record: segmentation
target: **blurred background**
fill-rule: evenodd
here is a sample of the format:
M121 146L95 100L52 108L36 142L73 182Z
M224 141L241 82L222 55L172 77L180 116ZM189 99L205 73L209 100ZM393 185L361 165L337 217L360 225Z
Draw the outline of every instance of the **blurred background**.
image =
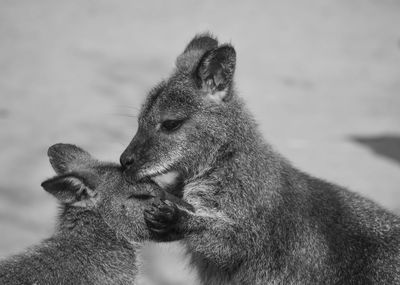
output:
M400 2L396 0L348 0L202 1L174 1L86 0L66 1L44 0L0 0L0 257L15 253L52 233L58 204L40 188L40 183L53 175L46 155L47 147L58 142L74 143L83 147L99 158L116 161L136 131L136 116L146 94L161 78L166 78L173 67L175 59L195 33L210 30L222 41L234 43L238 56L236 79L238 89L255 115L266 138L285 156L300 168L310 173L345 186L376 201L388 209L400 213Z

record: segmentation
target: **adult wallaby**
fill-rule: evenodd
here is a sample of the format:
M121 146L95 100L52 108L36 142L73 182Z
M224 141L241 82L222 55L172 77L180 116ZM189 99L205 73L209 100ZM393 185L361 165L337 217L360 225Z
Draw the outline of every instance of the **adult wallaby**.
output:
M48 153L52 166L58 175L42 183L43 188L58 199L61 203L61 213L58 219L58 226L53 236L45 240L40 244L24 253L9 258L0 262L0 284L52 284L133 284L137 274L136 259L136 252L139 247L139 242L149 237L143 217L143 209L151 203L160 192L150 184L128 184L123 177L120 165L100 162L91 157L87 152L73 145L63 144L56 144L49 148Z
M176 69L168 80L162 82L151 91L140 113L138 131L130 144L121 156L121 164L125 167L128 180L134 181L149 177L166 184L165 177L173 178L168 182L183 185L183 199L195 206L195 214L185 211L171 203L154 205L146 213L146 219L154 237L161 240L182 239L194 257L194 261L203 272L203 284L400 284L400 219L372 202L341 187L311 176L297 169L273 150L263 139L254 120L235 91L233 85L236 57L235 49L229 44L219 45L217 39L208 34L195 36L176 61Z

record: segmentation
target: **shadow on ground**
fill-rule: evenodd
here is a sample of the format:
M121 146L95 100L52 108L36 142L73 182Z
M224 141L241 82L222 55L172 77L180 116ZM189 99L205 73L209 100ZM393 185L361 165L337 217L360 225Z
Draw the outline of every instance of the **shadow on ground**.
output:
M400 136L392 135L385 135L381 136L374 136L370 137L354 136L351 139L356 142L361 144L371 149L375 153L386 158L387 158L400 164Z

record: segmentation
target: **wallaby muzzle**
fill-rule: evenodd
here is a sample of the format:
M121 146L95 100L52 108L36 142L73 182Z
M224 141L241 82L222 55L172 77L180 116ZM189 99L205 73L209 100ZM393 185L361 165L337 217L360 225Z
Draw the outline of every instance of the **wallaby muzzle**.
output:
M149 140L147 134L145 134L139 130L138 130L134 137L128 146L125 150L120 157L120 161L121 165L125 171L125 175L128 179L128 181L133 181L137 178L143 178L141 177L136 177L138 173L146 162L151 158L148 155L148 149L150 148L151 140Z

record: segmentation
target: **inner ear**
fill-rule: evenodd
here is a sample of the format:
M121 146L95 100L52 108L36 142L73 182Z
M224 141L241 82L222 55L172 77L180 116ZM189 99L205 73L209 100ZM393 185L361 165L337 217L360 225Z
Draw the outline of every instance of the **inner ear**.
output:
M47 180L42 183L42 187L51 194L64 204L68 204L73 206L84 207L89 207L94 205L97 194L93 187L86 183L84 178L74 174L70 174L66 175L58 176Z
M198 66L196 73L199 88L213 99L218 100L224 100L227 95L228 89L232 83L236 64L236 54L234 48L229 45L225 45L205 53Z

